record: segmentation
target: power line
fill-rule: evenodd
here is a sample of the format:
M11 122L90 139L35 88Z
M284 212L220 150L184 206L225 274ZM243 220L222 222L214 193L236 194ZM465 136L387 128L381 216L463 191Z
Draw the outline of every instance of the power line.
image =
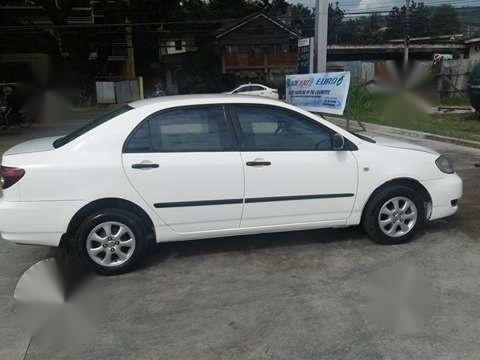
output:
M227 19L207 20L201 20L187 21L189 20L175 21L145 22L127 23L97 24L67 24L63 25L47 24L12 25L8 26L0 26L0 31L11 31L46 30L55 29L62 30L92 28L114 28L159 26L157 27L173 25L199 25L220 24L223 22L240 20L240 18L225 18ZM345 11L342 13L346 16L385 14L390 13L393 8L383 10L357 11ZM296 20L314 20L313 15L309 17L297 17ZM187 30L162 30L165 32L192 32ZM457 3L470 0L455 0L450 3ZM415 17L420 16L413 12L410 16ZM292 19L287 17L279 17L279 19ZM480 11L480 7L471 10ZM446 15L447 19L450 16L454 17L456 15ZM457 18L461 17L458 13Z
M389 2L385 2L383 6L381 2L375 2L379 5L373 6L355 6L354 9L351 9L350 12L376 11L378 12L389 11L394 7L401 8L405 6L400 4L398 5L393 5ZM422 4L428 7L437 7L441 5L446 5L448 4L453 6L457 5L457 7L464 4L463 8L468 8L473 6L465 6L471 4L471 0L455 0L447 3L442 1L438 2L433 1L427 2L416 2L417 5ZM352 7L355 5L353 4L348 7ZM341 8L341 3L339 3L339 7Z
M5 26L0 26L0 30L8 31L12 30L33 29L46 29L44 30L53 29L64 29L87 28L123 27L153 26L183 25L191 25L214 24L218 24L223 21L236 20L241 20L237 18L235 19L209 20L187 21L173 21L151 22L125 23L99 24L67 24L63 25L49 24L19 25Z

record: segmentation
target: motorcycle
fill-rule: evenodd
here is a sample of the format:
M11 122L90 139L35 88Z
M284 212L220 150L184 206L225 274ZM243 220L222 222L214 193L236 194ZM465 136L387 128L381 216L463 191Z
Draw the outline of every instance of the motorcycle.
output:
M5 86L4 84L2 91L2 104L0 107L0 129L5 129L13 126L17 126L21 128L27 128L32 125L32 121L31 117L23 112L20 108L15 100L14 95L14 90L10 83Z

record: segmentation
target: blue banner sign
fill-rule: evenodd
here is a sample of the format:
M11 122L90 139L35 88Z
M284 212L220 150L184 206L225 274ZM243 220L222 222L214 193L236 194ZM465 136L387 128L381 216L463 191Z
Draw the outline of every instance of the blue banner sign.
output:
M322 73L295 75L288 75L286 78L286 102L297 106L309 111L342 115L344 111L348 95L350 83L350 72L333 72L329 73Z

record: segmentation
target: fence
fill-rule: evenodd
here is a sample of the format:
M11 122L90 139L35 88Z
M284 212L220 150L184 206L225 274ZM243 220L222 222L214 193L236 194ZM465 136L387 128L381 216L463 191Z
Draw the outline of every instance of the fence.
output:
M478 62L478 60L464 59L459 59L457 60L449 60L443 62L438 83L438 91L444 96L454 96L465 95L468 90L468 86L469 76L473 68Z

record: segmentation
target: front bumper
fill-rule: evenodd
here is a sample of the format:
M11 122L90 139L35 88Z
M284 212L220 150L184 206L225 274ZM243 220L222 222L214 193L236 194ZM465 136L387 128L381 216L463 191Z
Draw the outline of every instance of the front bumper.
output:
M429 193L432 199L432 211L429 220L434 220L450 216L456 213L458 209L458 205L457 201L463 196L463 182L457 174L450 174L441 179L427 181L423 181L422 183Z
M76 212L83 207L86 203L82 201L56 201L22 202L0 200L0 238L9 241L22 244L56 246L58 246L62 236L67 230L69 222Z

